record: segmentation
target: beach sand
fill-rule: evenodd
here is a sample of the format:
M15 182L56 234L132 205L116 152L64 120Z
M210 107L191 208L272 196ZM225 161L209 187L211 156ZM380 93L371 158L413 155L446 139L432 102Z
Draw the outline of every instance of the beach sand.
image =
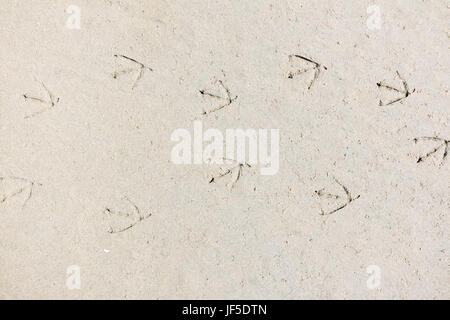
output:
M0 299L449 299L450 162L444 151L449 148L449 8L444 1L262 1L62 0L20 1L2 0L0 10ZM204 129L279 129L279 170L273 175L261 175L258 165L236 165L222 178L210 178L222 172L217 164L173 164L171 135L177 128L193 131L194 121L201 121Z

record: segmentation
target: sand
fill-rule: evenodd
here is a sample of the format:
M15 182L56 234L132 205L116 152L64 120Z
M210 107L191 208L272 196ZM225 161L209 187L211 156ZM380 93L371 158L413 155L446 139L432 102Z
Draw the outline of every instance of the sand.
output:
M449 299L450 162L444 153L449 144L449 8L444 1L198 1L126 0L26 1L2 0L0 10L0 299ZM192 132L196 119L207 129L279 129L279 171L272 175L261 175L258 165L235 164L227 175L210 181L222 169L213 164L173 164L171 134L180 127Z

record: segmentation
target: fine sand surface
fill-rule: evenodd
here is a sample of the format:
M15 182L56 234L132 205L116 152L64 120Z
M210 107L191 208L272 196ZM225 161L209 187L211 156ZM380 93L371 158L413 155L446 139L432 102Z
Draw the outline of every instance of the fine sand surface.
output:
M152 0L47 0L33 1L1 0L0 7L0 299L8 299L348 299L450 299L449 236L450 188L449 68L450 9L445 1L405 1L194 0L174 1ZM207 129L279 129L279 171L273 175L261 175L258 165L238 165L222 178L211 179L221 171L217 164L176 164L171 161L172 133L180 127L192 131L196 119ZM80 8L80 29L76 28L76 8Z

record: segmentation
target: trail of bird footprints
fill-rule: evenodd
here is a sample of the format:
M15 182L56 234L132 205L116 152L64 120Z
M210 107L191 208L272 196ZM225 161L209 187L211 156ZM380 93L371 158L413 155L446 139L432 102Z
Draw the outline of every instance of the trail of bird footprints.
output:
M225 74L222 69L223 78L213 80L212 87L199 90L201 96L213 102L210 109L201 111L203 116L217 112L233 104L239 96L232 94L225 82ZM339 181L333 177L334 183L342 189L342 194L335 194L328 192L323 188L314 192L320 200L321 215L331 215L343 209L361 196L353 197L348 188ZM121 217L122 221L118 225L110 226L108 233L120 233L131 229L137 224L150 217L152 213L142 214L139 208L128 198L122 198L130 207L128 211L123 211L105 208L104 212L111 218ZM309 91L318 79L322 71L329 69L325 66L303 55L291 54L288 59L294 71L288 72L287 79L293 79L312 72L312 76L308 83L307 87ZM385 92L399 95L392 99L379 99L378 106L389 106L402 101L411 95L416 89L410 90L408 84L397 70L395 76L402 84L394 85L381 81L376 83L380 93ZM36 182L27 179L16 177L0 177L0 183L7 182L18 182L19 186L0 195L0 204L4 203L24 193L25 197L23 204L23 208L31 198ZM114 57L127 63L131 66L114 72L111 76L115 79L128 74L135 74L131 88L134 89L147 71L153 72L152 68L133 58L115 53ZM47 97L38 97L23 93L24 100L45 105L42 109L26 115L25 119L33 118L54 108L60 99L53 94L42 81L37 80L42 87ZM230 189L234 187L242 175L244 169L251 168L250 164L234 162L231 167L225 168L221 167L218 173L210 176L209 183L214 183L223 177L230 176L230 180L227 184ZM450 140L434 136L432 137L422 137L414 138L414 143L425 142L436 143L431 150L417 159L417 163L424 162L439 151L443 150L441 165L443 164L448 154Z
M33 194L33 190L36 185L41 185L41 184L31 180L25 178L10 176L8 177L0 177L0 181L1 189L2 194L0 194L0 204L5 203L10 200L22 196L23 201L22 206L22 210L26 205L31 198Z
M122 211L109 208L109 207L105 208L104 213L111 218L115 218L119 217L123 222L118 226L109 226L108 232L112 234L116 233L120 233L128 230L132 228L139 223L148 218L153 214L150 213L142 214L138 206L131 201L128 197L124 197L121 199L129 204L130 208L128 211Z

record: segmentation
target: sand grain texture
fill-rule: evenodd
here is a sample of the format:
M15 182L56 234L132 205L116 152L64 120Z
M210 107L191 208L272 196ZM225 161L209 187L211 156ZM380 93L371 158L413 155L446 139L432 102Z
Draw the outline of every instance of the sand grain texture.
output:
M2 0L0 8L0 298L51 299L167 299L171 298L212 299L356 299L449 299L450 161L443 156L449 137L449 8L444 1L199 1L126 0L28 1ZM254 168L243 168L239 180L230 191L227 177L210 184L208 178L216 169L209 165L174 165L170 160L172 132L179 127L191 130L194 119L202 119L204 128L280 128L280 171L274 176L263 176ZM66 269L71 264L81 267L81 289L68 290ZM81 30L66 29L69 5L81 7ZM367 289L367 266L380 266L382 283L375 289ZM374 4L381 8L381 29L369 29L367 8ZM222 99L205 96L200 90L217 90ZM122 232L108 232L111 225L121 229L130 224L131 228ZM216 79L222 80L227 90L214 87ZM341 209L328 215L336 204L348 203ZM317 63L290 57L298 54ZM444 140L422 139L418 137L438 137Z

